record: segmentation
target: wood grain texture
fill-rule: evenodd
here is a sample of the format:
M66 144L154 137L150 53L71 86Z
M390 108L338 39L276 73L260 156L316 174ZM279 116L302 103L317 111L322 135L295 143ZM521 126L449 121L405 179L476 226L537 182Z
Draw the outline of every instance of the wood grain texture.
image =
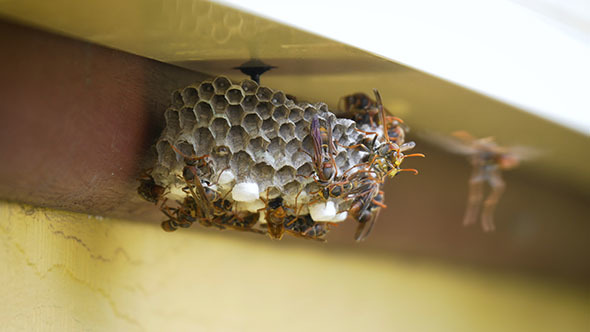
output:
M235 237L211 233L190 232L165 234L156 226L21 205L2 203L0 207L0 281L0 319L2 331L271 331L361 331L581 331L587 328L587 316L590 306L585 289L537 279L441 264L430 261L401 259L394 256L358 252L321 245L298 246L288 242L260 242L247 235Z

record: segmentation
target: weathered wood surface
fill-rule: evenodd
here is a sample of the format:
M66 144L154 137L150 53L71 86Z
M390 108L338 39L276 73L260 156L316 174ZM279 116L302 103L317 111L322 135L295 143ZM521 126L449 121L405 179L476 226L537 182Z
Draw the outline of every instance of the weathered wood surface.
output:
M587 328L590 307L586 289L538 279L442 264L427 260L418 260L309 243L254 241L254 236L191 232L163 233L157 226L21 205L1 203L0 211L0 331L367 331L582 331Z

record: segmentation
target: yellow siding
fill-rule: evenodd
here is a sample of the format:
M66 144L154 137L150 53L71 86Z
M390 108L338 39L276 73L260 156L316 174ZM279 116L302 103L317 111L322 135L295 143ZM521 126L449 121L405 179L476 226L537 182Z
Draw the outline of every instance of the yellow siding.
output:
M188 231L170 234L162 232L157 225L107 219L2 202L0 206L0 300L0 330L23 330L180 331L276 330L291 331L324 330L355 331L582 331L588 328L590 307L587 290L522 277L487 273L467 268L381 255L360 254L355 248L342 249L309 243L273 242L261 238L220 233Z

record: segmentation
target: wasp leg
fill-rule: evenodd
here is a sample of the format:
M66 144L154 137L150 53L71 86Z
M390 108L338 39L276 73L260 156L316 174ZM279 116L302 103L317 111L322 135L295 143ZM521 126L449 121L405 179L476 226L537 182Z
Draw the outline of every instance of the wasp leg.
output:
M496 206L500 198L503 193L505 188L505 184L500 175L499 172L494 172L488 180L491 188L491 191L487 198L483 204L483 209L481 218L482 226L483 230L487 232L496 230L493 219L493 214Z
M468 202L463 222L464 226L470 225L475 223L477 219L481 205L483 197L483 182L482 171L478 168L474 172L469 182L469 187Z

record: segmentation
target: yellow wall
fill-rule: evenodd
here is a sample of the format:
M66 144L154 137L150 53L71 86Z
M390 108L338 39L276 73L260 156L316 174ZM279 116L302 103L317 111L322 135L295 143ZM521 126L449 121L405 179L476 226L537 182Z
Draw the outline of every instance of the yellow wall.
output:
M346 249L306 242L273 242L262 238L224 233L192 231L165 233L157 225L107 219L22 205L0 203L0 330L73 330L132 331L195 330L200 331L253 330L430 331L578 331L588 329L590 307L587 290L513 275L503 275L466 268L391 256L362 254L353 248Z

